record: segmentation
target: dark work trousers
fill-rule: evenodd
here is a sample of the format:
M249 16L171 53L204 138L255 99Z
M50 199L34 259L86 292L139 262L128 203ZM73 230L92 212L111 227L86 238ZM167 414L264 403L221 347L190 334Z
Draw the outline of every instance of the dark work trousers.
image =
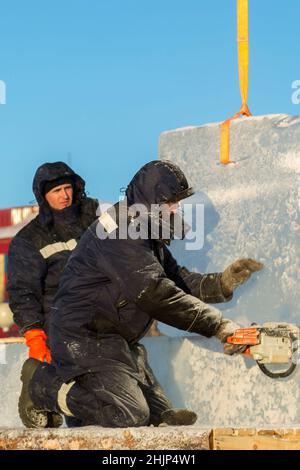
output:
M99 425L105 427L123 427L146 426L152 424L157 425L162 422L161 417L162 412L173 407L171 403L155 377L148 363L146 350L142 344L136 344L130 347L124 339L124 351L120 351L121 357L126 353L126 362L102 358L100 371L84 374L76 378L74 383L67 395L66 402L69 409L75 417L65 418L69 427L92 425ZM32 378L30 389L30 394L34 403L38 408L53 411L60 411L57 405L57 394L63 382L52 365L42 363Z

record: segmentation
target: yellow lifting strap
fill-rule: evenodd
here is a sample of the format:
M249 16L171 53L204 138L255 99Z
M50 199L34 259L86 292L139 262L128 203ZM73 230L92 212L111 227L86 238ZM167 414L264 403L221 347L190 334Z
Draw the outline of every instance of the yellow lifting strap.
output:
M249 55L248 30L248 0L237 0L237 31L238 53L239 74L240 90L242 101L242 105L240 111L235 114L221 124L221 163L226 164L230 163L230 122L242 115L248 116L252 115L247 105L248 97L248 77Z

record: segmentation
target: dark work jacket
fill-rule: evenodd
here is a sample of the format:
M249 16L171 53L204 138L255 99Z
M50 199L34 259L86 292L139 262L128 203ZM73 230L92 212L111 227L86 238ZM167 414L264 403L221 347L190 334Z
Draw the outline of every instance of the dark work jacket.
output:
M118 337L122 337L130 344L136 343L147 331L154 319L180 329L201 334L209 337L216 334L222 318L220 311L203 302L213 303L226 301L221 288L220 273L207 274L193 273L178 265L164 242L160 240L121 238L119 231L119 218L111 216L116 227L107 238L99 236L99 221L94 222L84 234L70 258L61 279L51 318L51 348L53 360L59 374L66 381L87 372L101 370L101 357L105 354L108 359L118 359ZM115 347L108 348L103 352L103 340L108 337L115 338ZM121 203L116 205L117 212L124 210Z
M41 328L48 332L50 308L57 290L60 276L71 253L81 236L90 224L95 220L98 204L96 200L85 197L79 200L79 196L84 188L84 181L63 163L42 165L37 173L34 182L34 191L40 207L40 214L26 226L15 236L10 245L8 259L8 281L7 288L9 296L9 302L14 316L14 320L22 333L33 328ZM75 202L72 206L61 211L52 211L46 205L42 193L42 187L45 182L63 175L74 175L75 186L73 191Z

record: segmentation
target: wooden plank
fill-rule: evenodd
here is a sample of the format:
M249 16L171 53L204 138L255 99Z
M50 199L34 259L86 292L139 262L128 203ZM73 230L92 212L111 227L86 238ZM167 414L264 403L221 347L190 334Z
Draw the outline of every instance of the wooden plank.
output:
M214 429L211 434L210 441L212 451L213 450L300 450L300 428L270 429L257 429L245 428L241 429L225 428L223 429Z

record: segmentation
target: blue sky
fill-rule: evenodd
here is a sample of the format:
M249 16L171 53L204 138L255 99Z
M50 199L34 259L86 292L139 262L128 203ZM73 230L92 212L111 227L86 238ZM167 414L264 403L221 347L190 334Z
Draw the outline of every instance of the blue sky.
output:
M90 195L113 201L119 197L119 188L124 187L139 168L148 161L157 158L157 146L160 133L169 129L223 120L240 109L236 45L236 0L230 0L150 0L16 0L0 1L0 79L6 83L6 105L0 105L0 143L1 175L0 208L28 204L33 198L31 183L36 167L46 161L68 160L74 169L85 178ZM249 0L250 14L249 34L250 40L249 106L253 114L285 113L300 114L300 106L292 103L292 82L300 79L299 56L300 36L299 32L300 0Z

